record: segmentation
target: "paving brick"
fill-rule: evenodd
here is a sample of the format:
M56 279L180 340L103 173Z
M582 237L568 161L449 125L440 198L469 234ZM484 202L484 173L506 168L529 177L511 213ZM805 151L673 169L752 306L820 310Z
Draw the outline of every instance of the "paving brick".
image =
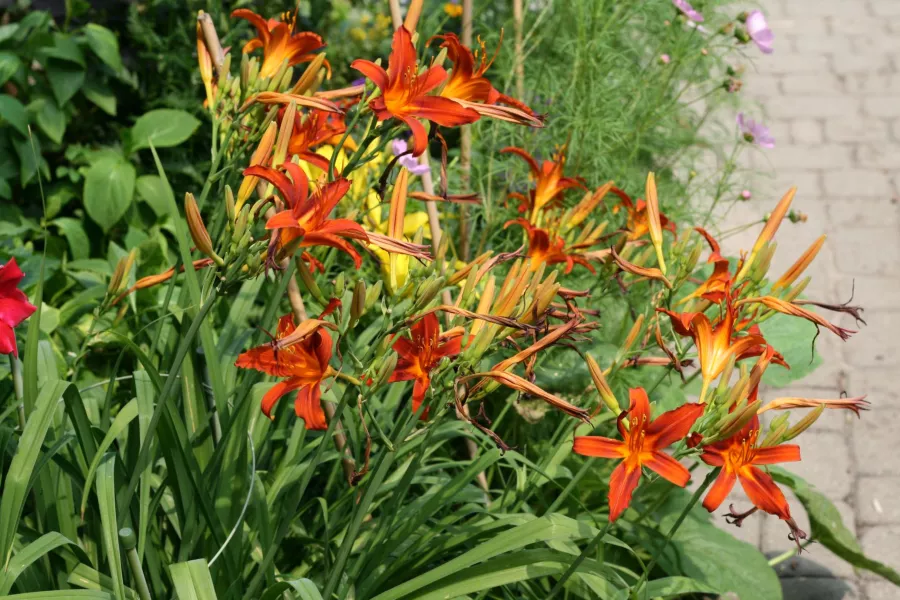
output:
M894 0L868 0L866 3L872 15L879 17L900 17L900 4Z
M900 475L900 465L896 459L896 453L888 450L895 446L900 435L900 411L893 411L883 410L878 418L865 418L852 425L852 436L856 460L856 469L862 475Z
M891 527L876 527L865 530L861 537L861 545L865 553L870 557L886 564L896 570L900 568L900 527L893 526ZM878 576L864 571L863 578L870 580L879 580Z
M863 114L876 117L900 117L900 102L897 97L885 96L869 97L863 99Z
M852 148L844 145L832 144L808 145L793 145L779 144L765 153L768 159L780 168L823 169L848 168L852 163Z
M892 186L889 177L881 171L874 169L845 168L825 171L823 177L823 192L829 196L858 197L888 197L892 192Z
M797 474L816 487L833 500L844 499L852 490L852 474L846 436L842 433L819 431L812 427L793 441L799 445L804 460L788 465L789 470Z
M837 53L832 56L832 65L833 73L838 75L861 74L877 74L886 75L892 72L892 63L888 55L877 54Z
M838 53L849 53L853 51L853 39L849 36L826 36L819 34L802 32L785 36L793 42L793 51L799 54L806 55L813 54L832 55Z
M843 78L845 88L847 93L855 95L870 94L878 94L882 95L886 94L897 93L900 89L900 76L896 72L891 74L856 74Z
M837 301L842 303L850 300L852 293L853 299L851 304L863 307L864 311L863 315L880 310L897 310L900 305L900 282L896 277L878 276L867 276L859 274L836 274L835 279L835 285L837 297Z
M856 503L858 520L861 525L881 525L900 524L900 483L900 477L881 476L883 477L862 477L858 482L856 490Z
M819 120L807 119L799 119L791 122L790 127L792 141L796 144L821 144L824 140L824 128L822 124Z
M769 115L777 119L842 117L846 115L860 114L862 104L861 99L839 95L818 94L814 92L810 94L796 95L789 97L781 97L768 102L766 107Z
M900 200L892 198L869 198L849 197L847 198L828 198L826 206L830 227L838 228L849 227L887 227L900 224Z
M871 311L864 316L868 325L860 328L847 344L846 360L850 367L891 367L900 366L900 316L900 312ZM852 319L842 321L841 325L856 329Z
M891 127L890 122L880 119L868 117L860 117L853 114L841 117L829 118L824 120L825 137L828 141L839 142L886 142L891 139Z
M869 275L892 275L900 272L900 238L894 228L844 228L834 232L833 237L835 246L841 250L836 253L837 268L842 274L859 273Z
M889 24L885 19L863 16L858 4L844 0L839 0L840 10L829 13L829 27L832 34L837 35L869 35L886 34L889 30ZM805 9L816 6L816 2L795 2Z
M895 411L900 410L900 388L897 384L897 372L889 368L866 367L853 370L852 385L850 392L854 395L867 395L867 399L870 403L871 412L865 413L864 417L873 419L892 418L896 415ZM861 426L861 423L854 423L854 426Z
M874 581L864 581L862 585L864 591L866 595L867 600L896 600L898 596L898 589L896 585L884 580L876 580Z
M892 143L883 142L879 143L867 143L859 145L856 156L859 163L869 168L875 168L887 170L895 170L900 168L900 146Z
M843 93L844 86L843 79L830 73L824 73L820 74L795 74L781 77L781 91L786 96L804 96L814 94L820 94L829 95L835 97Z

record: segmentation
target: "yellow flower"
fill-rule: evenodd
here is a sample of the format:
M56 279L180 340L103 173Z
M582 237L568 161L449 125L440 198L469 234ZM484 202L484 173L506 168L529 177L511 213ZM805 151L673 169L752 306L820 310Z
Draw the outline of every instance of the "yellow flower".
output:
M449 17L454 18L458 18L462 16L463 12L463 7L459 4L449 2L444 4L443 8L445 12Z

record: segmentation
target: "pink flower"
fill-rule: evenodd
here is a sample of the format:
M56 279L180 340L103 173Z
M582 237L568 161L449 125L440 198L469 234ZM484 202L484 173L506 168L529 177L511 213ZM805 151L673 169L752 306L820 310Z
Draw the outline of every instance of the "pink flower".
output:
M770 149L775 147L775 140L771 135L768 128L750 119L745 119L743 113L737 114L737 123L745 139L751 143L755 143L761 147Z
M669 64L671 59L669 55L667 54L664 54L660 55L660 61L664 64Z
M746 189L742 191L740 195L743 200L750 200L752 196L751 191Z
M774 35L768 25L764 14L758 10L754 10L747 15L745 24L747 33L763 54L769 54L773 52L773 47Z
M698 23L704 21L703 15L697 11L685 0L672 0L674 6L684 14L690 20Z
M404 167L413 175L420 176L430 171L429 166L419 164L418 160L410 154L404 154L408 152L408 145L406 141L402 139L394 139L392 142L392 153L396 156L401 156L398 162Z
M24 275L16 263L15 259L11 259L0 268L0 354L11 354L18 357L14 328L31 315L37 309L28 300L24 293L17 288Z

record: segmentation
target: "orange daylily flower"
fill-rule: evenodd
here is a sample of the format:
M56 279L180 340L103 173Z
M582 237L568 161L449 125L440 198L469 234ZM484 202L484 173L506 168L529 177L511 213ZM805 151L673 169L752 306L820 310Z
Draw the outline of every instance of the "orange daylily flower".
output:
M397 337L392 346L399 356L397 366L388 381L393 382L414 380L412 403L412 411L417 411L422 403L430 383L430 373L444 357L457 356L461 351L462 331L458 330L441 333L439 321L435 313L431 311L410 327L410 338ZM421 419L427 418L427 408L422 414Z
M278 347L277 342L291 336L297 328L292 315L284 315L279 321L275 341L251 349L239 355L235 364L239 368L254 369L273 376L288 378L274 385L262 398L261 407L263 413L271 419L271 412L276 402L287 393L298 390L294 405L296 415L304 420L306 428L312 430L327 430L327 421L321 405L321 382L335 372L329 365L332 354L332 340L326 329L319 327L304 339L294 344Z
M532 176L536 182L535 189L530 191L528 200L523 198L523 204L520 208L521 213L530 208L532 221L538 211L549 205L555 200L567 189L578 187L587 189L583 183L575 178L563 177L563 171L566 159L566 147L564 146L554 155L552 160L546 160L539 166L536 160L525 150L515 147L507 147L500 150L501 153L515 154L527 162Z
M258 48L262 48L264 57L260 68L259 77L264 78L271 77L278 72L285 60L291 66L313 60L315 52L326 47L320 35L310 32L294 32L295 18L289 17L283 21L275 19L266 19L247 9L237 9L232 12L232 16L248 20L258 31L257 37L245 44L242 53L248 53Z
M736 313L733 307L727 302L722 318L715 325L704 313L677 313L661 308L655 310L669 315L674 331L680 335L693 338L697 351L703 379L703 390L700 397L704 398L706 389L710 382L720 375L726 367L732 356L737 360L762 355L768 346L764 337L755 329L745 335L737 337L735 330ZM788 367L779 353L774 353L772 362Z
M701 459L710 466L721 467L721 471L703 501L703 507L712 512L718 508L739 480L750 501L758 508L788 522L794 531L798 531L791 517L790 510L787 500L770 475L757 467L786 462L795 462L801 459L799 446L792 444L785 444L768 447L757 447L760 434L759 416L754 415L740 431L728 439L705 446ZM733 515L739 522L744 516Z
M509 221L504 225L504 229L514 223L524 228L528 237L528 248L527 255L530 260L530 270L533 272L538 270L542 264L552 265L559 263L566 263L564 273L569 274L576 263L585 266L591 273L595 273L595 269L586 258L573 252L573 248L567 248L564 239L552 232L532 225L529 221L522 218Z
M674 234L677 226L664 214L657 210L658 214L651 215L646 202L639 198L635 203L628 194L616 187L612 187L610 191L620 197L621 204L612 209L615 213L623 206L627 213L626 227L629 241L636 240L650 233L651 227L651 216L657 217L662 230L666 229Z
M694 230L701 234L710 246L711 252L707 262L715 265L712 274L691 293L679 302L680 304L696 297L700 297L715 303L722 303L730 293L732 282L729 261L722 256L718 242L704 229L696 226Z
M123 292L113 300L112 305L115 305L123 299L135 291L152 287L169 280L175 275L175 267L172 267L161 273L141 278L130 288ZM214 261L210 258L205 258L192 261L192 267L195 271L201 268L209 267L215 265ZM184 265L180 265L179 272L184 272Z
M628 506L641 477L642 467L646 466L677 486L684 487L690 479L690 471L662 450L686 437L695 422L704 413L704 404L687 403L652 420L648 396L643 388L632 388L630 392L630 409L619 416L617 424L622 441L599 436L575 436L573 452L585 456L618 459L623 459L622 463L614 470L610 479L609 502L609 521L615 521ZM626 429L623 423L627 416L630 426Z
M405 123L413 133L413 156L420 156L427 148L427 132L419 119L426 119L443 126L457 126L477 121L480 115L450 99L427 94L442 84L447 79L447 73L441 66L432 66L420 74L415 50L410 32L402 25L395 31L387 70L370 61L362 59L354 60L351 66L373 82L381 90L381 94L368 103L380 122L393 117Z
M496 90L484 74L493 63L497 55L488 60L484 43L480 41L481 49L480 54L463 45L454 33L434 36L443 40L439 47L447 49L447 56L453 64L452 72L448 81L440 93L441 97L452 99L465 107L470 108L482 115L515 123L539 127L543 126L543 119L537 115L527 105ZM479 63L476 68L476 59Z
M328 158L313 151L317 145L336 143L335 138L339 138L347 130L342 115L318 110L310 110L303 119L294 119L293 130L288 143L288 156L297 155L300 159L309 163L326 172L329 168L329 162ZM282 108L279 112L279 123L282 118L286 109ZM351 141L348 136L347 141Z
M350 181L342 178L323 184L310 195L307 177L299 166L293 163L285 163L281 166L288 171L290 178L279 170L255 165L244 170L244 174L258 177L269 182L279 190L286 204L286 209L269 218L265 228L281 230L280 241L281 248L301 237L298 247L329 246L346 252L354 261L356 268L361 267L361 256L345 238L368 241L368 236L359 224L347 219L328 219L329 215L350 187Z

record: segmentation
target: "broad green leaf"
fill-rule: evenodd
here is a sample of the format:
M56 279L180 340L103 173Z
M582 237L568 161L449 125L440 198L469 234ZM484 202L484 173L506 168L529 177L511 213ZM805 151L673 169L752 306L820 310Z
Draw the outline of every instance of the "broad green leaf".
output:
M87 80L81 90L85 97L109 115L114 116L117 114L117 98L110 88L99 82Z
M83 600L113 600L113 596L105 592L90 590L61 590L58 591L31 592L27 593L10 595L5 597L6 600Z
M5 94L0 96L0 124L8 124L14 128L24 136L28 136L28 116L24 105L17 99Z
M176 146L189 138L200 125L200 121L185 111L172 109L157 109L144 114L136 122L131 131L131 147L133 151L152 146L159 148Z
M75 64L52 60L47 63L46 71L49 82L55 98L60 106L65 105L78 91L83 85L85 78L85 69Z
M80 507L80 511L83 518L88 500L95 475L100 466L102 461L105 460L104 453L127 428L131 421L138 416L138 403L136 399L132 400L121 409L97 449L96 454L90 466L85 479Z
M74 260L88 259L90 254L90 240L85 232L81 221L77 219L66 217L61 217L51 222L51 225L56 226L66 239L70 251Z
M778 365L771 365L763 376L763 383L777 388L784 387L794 381L800 380L806 377L822 364L822 358L814 349L814 343L817 333L817 327L812 323L803 319L781 314L776 314L760 324L760 329L768 344L782 354L790 368L789 370ZM829 331L822 335L830 335Z
M58 32L53 32L53 46L43 46L38 52L38 55L45 61L51 58L56 59L77 65L83 70L87 65L84 55L78 43L69 34Z
M60 318L60 311L54 307L48 305L44 303L41 310L40 325L40 331L48 335L55 331L59 324Z
M813 541L820 543L832 552L854 566L871 571L900 586L900 573L885 564L866 556L852 532L843 524L839 511L828 498L801 478L779 467L771 467L770 472L776 481L790 487L804 506L809 517L811 530L810 537Z
M18 70L23 65L17 55L11 52L5 52L0 52L0 85L5 84Z
M136 173L134 167L129 163L122 160L112 159L104 159L91 166L85 178L84 191L84 198L85 208L89 216L103 228L106 232L125 215L133 200Z
M103 543L110 569L116 600L126 600L122 567L122 563L118 532L118 521L116 512L115 461L116 455L110 452L103 455L97 454L103 458L97 472L97 492L102 531Z
M157 175L143 175L137 179L136 186L138 197L146 202L159 218L167 214L169 198L174 198L173 193L167 182L161 177Z
M114 33L108 29L95 23L90 23L84 27L84 33L89 46L96 55L116 73L120 72L123 68L117 40Z
M64 545L72 544L73 542L58 532L49 532L35 540L13 555L5 571L0 573L0 596L7 594L11 589L17 577L31 564L54 549Z
M173 564L169 567L178 600L216 600L217 596L215 590L206 560L201 559Z
M695 506L676 532L666 551L659 558L659 566L672 576L688 577L711 592L722 594L733 592L743 600L782 600L781 587L777 576L764 555L756 548L736 538L712 524L705 510ZM691 497L688 492L676 488L664 508L658 513L659 532L668 532ZM662 540L658 538L656 544L662 544Z
M694 594L713 593L711 587L687 577L672 576L674 577L665 577L650 581L645 588L647 596L651 598L661 598L680 597L689 594Z
M7 564L12 553L15 538L32 474L58 402L69 384L61 382L44 386L37 398L34 409L28 417L25 428L22 433L16 453L12 460L4 482L2 497L0 497L0 563Z
M30 104L28 108L33 112L38 127L53 141L57 143L61 143L66 127L66 119L65 115L59 108L51 98L39 98Z
M13 145L20 162L20 182L23 187L29 183L37 175L40 168L46 175L48 171L46 163L41 155L41 149L40 138L29 134L27 138L12 139Z
M0 43L4 42L13 37L16 33L19 27L19 23L11 23L0 26Z

